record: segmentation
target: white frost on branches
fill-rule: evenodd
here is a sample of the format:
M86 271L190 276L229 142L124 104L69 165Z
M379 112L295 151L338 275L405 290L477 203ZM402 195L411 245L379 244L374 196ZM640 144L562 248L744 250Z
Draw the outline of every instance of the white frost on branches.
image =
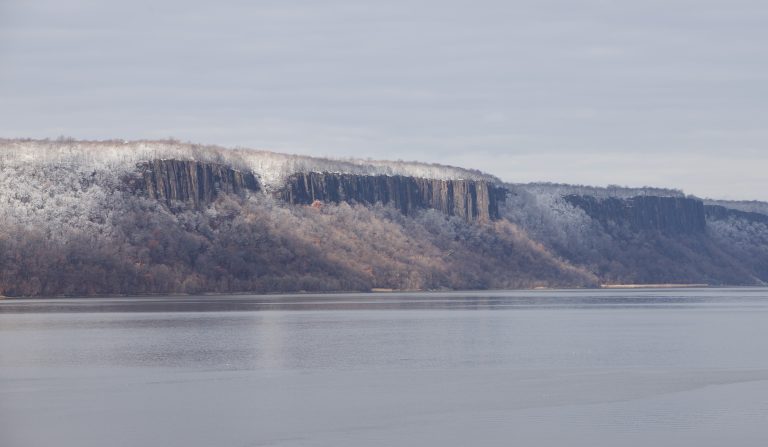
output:
M498 182L495 178L477 171L433 164L396 161L336 160L245 149L226 149L221 147L197 145L170 140L160 141L83 141L62 138L55 140L0 139L0 225L7 229L12 227L41 230L46 238L64 240L73 232L90 235L104 234L114 229L109 220L121 211L123 197L120 188L124 176L135 174L139 163L155 159L193 160L222 164L237 170L249 170L255 173L266 190L279 189L286 177L297 172L326 172L368 175L398 175L442 179L481 179Z
M550 183L529 183L527 184L516 184L515 187L525 190L533 194L541 196L557 196L561 197L569 195L585 195L594 197L599 199L612 198L620 198L624 199L639 196L680 197L686 197L682 190L644 186L635 188L613 185L603 187Z
M399 175L435 179L446 179L484 180L499 182L497 178L478 171L443 165L400 161L380 161L353 159L328 159L239 148L233 149L184 143L172 140L150 141L80 141L67 139L49 140L0 140L0 166L69 166L81 171L104 171L119 174L134 170L137 163L153 159L167 159L194 160L224 164L237 169L250 170L260 177L261 183L269 189L278 187L287 176L297 172L323 172L368 175Z

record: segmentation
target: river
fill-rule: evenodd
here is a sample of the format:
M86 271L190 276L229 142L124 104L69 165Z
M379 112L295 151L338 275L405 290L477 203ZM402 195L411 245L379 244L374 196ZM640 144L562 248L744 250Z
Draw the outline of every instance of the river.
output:
M5 447L62 446L532 446L764 446L768 441L768 288L698 289L568 290L260 296L223 296L0 300L0 445Z

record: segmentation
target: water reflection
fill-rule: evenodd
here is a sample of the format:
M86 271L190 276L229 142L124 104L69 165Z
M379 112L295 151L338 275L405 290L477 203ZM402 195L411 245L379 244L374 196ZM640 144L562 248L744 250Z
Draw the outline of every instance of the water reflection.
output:
M362 295L327 295L190 297L4 301L0 307L0 356L6 363L20 365L77 365L179 367L237 369L408 367L422 368L476 365L531 368L564 367L704 366L741 364L768 368L768 359L749 340L768 338L768 330L762 322L768 307L768 289L701 290L667 291L548 291Z
M564 308L601 307L697 306L704 305L717 306L763 306L768 298L768 292L763 288L717 289L649 289L627 290L572 290L433 292L358 294L243 295L104 298L9 299L0 301L0 313L81 312L206 312L257 311L276 310L404 310L427 309L490 309L559 307Z
M256 296L18 300L0 301L0 445L185 445L339 445L509 445L511 438L526 445L763 445L768 407L768 362L762 340L768 339L768 289L605 290Z

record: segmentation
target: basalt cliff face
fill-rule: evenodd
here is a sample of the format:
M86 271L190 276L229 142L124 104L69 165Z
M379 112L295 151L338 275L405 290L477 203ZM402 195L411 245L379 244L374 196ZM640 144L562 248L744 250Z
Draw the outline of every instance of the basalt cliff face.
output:
M764 285L768 283L768 203L698 200L676 190L653 188L591 187L557 184L504 184L497 178L480 172L434 164L376 161L343 161L167 142L104 142L0 140L0 295L24 296L230 292L363 291L377 288L414 290L555 287L594 287L600 284L661 284ZM326 206L309 206L319 200Z
M383 175L370 176L330 173L309 172L294 174L288 178L283 189L278 194L284 200L293 204L310 204L317 200L326 202L339 203L343 202L366 204L382 203L396 208L406 215L413 215L417 210L434 209L451 216L458 216L469 222L476 221L486 222L499 218L499 203L504 200L506 193L505 189L487 181L477 180L445 180Z
M733 209L718 205L705 205L704 207L707 220L710 221L738 220L753 223L757 223L768 224L768 215L755 212L751 212Z
M601 199L590 196L576 195L568 195L564 199L569 203L583 210L590 217L604 224L610 223L628 226L635 230L650 230L673 234L694 234L704 232L706 228L706 216L704 206L701 200L679 197L638 196L625 199L612 197Z
M705 205L703 200L686 196L678 191L653 191L659 194L646 194L630 188L590 188L562 185L530 184L526 185L510 185L510 194L503 210L504 217L524 228L535 239L570 263L595 273L603 284L663 284L758 285L768 283L768 216L760 213L749 213L728 208Z
M260 189L258 180L252 172L242 172L221 164L184 160L168 160L156 159L148 162L139 164L140 177L132 181L133 190L145 194L150 198L158 200L170 206L176 201L191 203L195 208L200 209L211 204L219 194L233 194L242 195L249 191L256 191Z

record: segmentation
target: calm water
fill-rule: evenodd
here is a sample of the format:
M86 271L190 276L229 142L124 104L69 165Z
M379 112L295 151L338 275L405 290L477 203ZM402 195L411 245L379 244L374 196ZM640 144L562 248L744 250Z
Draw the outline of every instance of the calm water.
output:
M684 289L680 290L580 291L548 291L300 296L244 296L0 301L0 445L4 447L49 446L512 446L763 446L768 445L768 289Z

